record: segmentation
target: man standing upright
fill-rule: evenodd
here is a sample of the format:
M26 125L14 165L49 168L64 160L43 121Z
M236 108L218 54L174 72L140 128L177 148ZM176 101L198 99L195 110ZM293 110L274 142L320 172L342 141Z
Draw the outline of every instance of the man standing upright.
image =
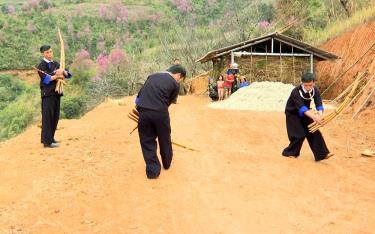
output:
M333 154L329 152L323 137L319 130L313 133L308 132L308 125L314 121L322 125L323 106L319 90L314 86L315 76L311 73L306 73L301 77L302 84L293 89L287 102L285 110L286 118L286 124L288 136L290 143L288 147L283 150L282 155L285 156L298 157L303 143L306 137L313 153L316 161L319 161L333 156ZM310 109L310 105L313 99L317 110Z
M40 85L42 101L42 122L41 141L46 148L53 148L58 147L58 143L54 138L59 118L60 110L60 100L62 95L55 91L58 78L59 79L63 79L72 77L69 71L60 69L60 64L57 62L52 60L53 58L53 52L51 46L47 45L43 45L40 49L43 58L38 67L38 73L40 77Z
M138 130L143 155L146 165L146 174L149 179L153 179L158 177L161 169L161 165L157 155L157 148L156 137L158 140L162 162L164 169L169 169L173 155L171 139L171 134L170 119L168 109L171 103L175 103L179 92L179 82L183 80L186 76L186 69L177 63L169 68L164 72L155 73L149 76L138 94L136 101L137 109L139 113Z

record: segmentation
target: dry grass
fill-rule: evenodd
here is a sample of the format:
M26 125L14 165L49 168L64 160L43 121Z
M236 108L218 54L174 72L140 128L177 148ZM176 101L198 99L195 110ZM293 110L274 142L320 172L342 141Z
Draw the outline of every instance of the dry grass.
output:
M335 37L342 33L350 30L356 26L365 23L374 19L375 17L375 4L367 8L360 10L354 13L350 18L344 19L339 19L335 21L330 23L324 30L314 30L306 31L305 37L305 41L315 45L319 45L329 40L330 39Z

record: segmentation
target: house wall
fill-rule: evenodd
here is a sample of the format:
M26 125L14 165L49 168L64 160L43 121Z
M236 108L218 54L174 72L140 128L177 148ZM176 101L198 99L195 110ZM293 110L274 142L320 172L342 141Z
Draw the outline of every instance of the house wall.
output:
M286 57L272 56L243 56L241 57L235 57L235 61L239 66L240 74L246 76L248 81L252 82L257 81L279 81L285 83L299 84L301 75L305 72L310 72L310 57ZM213 74L216 79L220 74L225 73L230 63L230 56L225 56L222 60L214 62L214 70Z

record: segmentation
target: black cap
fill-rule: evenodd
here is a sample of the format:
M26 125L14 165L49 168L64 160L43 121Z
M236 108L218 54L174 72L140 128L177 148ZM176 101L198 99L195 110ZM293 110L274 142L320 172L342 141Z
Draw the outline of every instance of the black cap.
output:
M303 83L312 82L310 81L315 81L316 79L315 74L311 73L306 73L302 75L301 80Z
M184 77L185 78L187 74L187 73L185 68L179 64L174 64L176 65L173 65L167 69L167 71L173 74L175 74L180 73L182 77Z
M44 45L40 47L40 52L42 53L50 49L52 47L49 45Z

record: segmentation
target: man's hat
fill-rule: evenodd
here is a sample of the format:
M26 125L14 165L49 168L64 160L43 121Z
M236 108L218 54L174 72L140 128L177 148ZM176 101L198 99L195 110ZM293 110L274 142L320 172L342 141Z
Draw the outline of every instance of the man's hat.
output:
M301 78L301 80L303 83L312 82L310 81L315 81L316 79L316 78L315 74L311 73L307 72L309 73L304 73Z
M184 77L185 78L187 74L187 72L185 68L179 64L174 64L176 65L172 65L169 69L168 67L167 71L173 74L175 74L180 73L182 77Z
M40 52L42 53L50 49L52 47L49 45L44 45L40 47Z

